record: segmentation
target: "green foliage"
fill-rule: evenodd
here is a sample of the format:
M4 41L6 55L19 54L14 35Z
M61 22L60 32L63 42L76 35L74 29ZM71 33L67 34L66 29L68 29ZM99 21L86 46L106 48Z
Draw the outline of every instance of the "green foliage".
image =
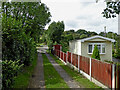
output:
M120 12L120 1L118 0L116 1L108 1L106 2L107 6L104 10L104 12L102 12L103 16L104 17L109 18L113 18L117 16Z
M23 65L26 66L30 65L35 58L36 56L37 51L36 48L36 43L39 42L40 36L42 33L44 29L46 24L50 22L50 15L51 17L49 10L46 5L40 2L3 2L2 5L2 59L4 63L3 64L3 70L4 68L3 75L4 80L3 85L4 83L3 88L11 87L12 83L13 85L13 80L16 75L15 74L21 65L21 64L25 64ZM19 60L18 68L16 65L15 67L17 61L15 60ZM6 61L7 60L9 61ZM10 65L12 66L9 66Z
M59 21L57 22L52 22L49 26L47 32L47 44L50 50L51 50L54 43L57 42L55 43L60 43L62 33L64 32L64 24L62 20L61 22Z
M116 58L120 58L120 35L119 35L116 33L110 32L106 33L103 32L99 33L99 35L108 37L109 38L117 40L116 41L116 42L112 44L112 49L113 47L112 52L112 56Z
M116 43L116 49L115 56L116 58L120 58L120 49L118 41Z
M3 38L1 39L3 39L2 50L3 50L2 55L2 59L5 60L18 60L19 58L20 62L20 63L24 63L24 65L29 65L34 58L34 54L36 53L36 47L34 39L28 35L24 32L25 30L24 26L22 29L22 22L15 19L11 17L8 18L4 15L3 20L3 25L2 23L3 29L3 35L2 33ZM6 20L7 19L7 22Z
M20 63L24 63L24 65L30 65L31 61L34 59L36 51L36 42L40 41L39 40L39 38L44 29L45 25L50 21L50 14L49 10L46 5L40 2L31 2L33 3L25 2L4 2L2 6L2 29L3 33L2 36L3 42L2 46L3 50L2 54L3 60L11 60L15 61L16 60L20 60Z
M80 37L80 39L87 38L87 35L86 34L82 34Z
M48 40L47 43L50 51L51 49L52 51L53 45L53 41L52 40Z
M55 69L51 63L49 61L46 55L44 54L42 54L44 67L44 72L45 82L46 88L70 88L68 86L60 75Z
M95 45L92 56L91 57L95 59L100 60L100 56L99 51L97 45Z
M75 32L81 35L84 34L87 34L87 31L82 29L80 29Z
M30 66L23 67L22 69L15 78L14 81L15 79L13 86L13 88L28 88L29 82L31 78L31 76L32 76L34 72L34 68L36 67L37 61L37 53L35 58L32 62Z
M115 52L114 43L112 43L112 56L114 57Z
M53 22L49 25L47 34L48 38L51 38L49 39L53 41L53 43L55 43L55 40L58 44L60 42L62 33L64 32L64 24L62 20L61 22L59 21L57 22Z
M68 30L63 32L65 33L63 34L67 34L66 35L75 33L75 31L73 30Z
M10 88L11 88L13 83L14 83L14 80L18 73L20 69L23 65L22 63L20 66L19 61L21 60L14 61L10 60L6 60L2 62L2 85L3 89Z
M49 30L45 30L41 36L41 42L39 43L47 43L47 31Z

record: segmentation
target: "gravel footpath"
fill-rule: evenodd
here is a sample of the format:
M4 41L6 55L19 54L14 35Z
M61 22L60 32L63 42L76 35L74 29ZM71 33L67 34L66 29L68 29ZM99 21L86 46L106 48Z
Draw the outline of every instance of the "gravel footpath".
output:
M34 72L31 78L28 88L38 88L45 89L45 83L44 78L44 74L43 61L42 54L38 53L38 57L37 64L34 70Z
M50 55L46 53L46 55L49 60L53 66L60 75L64 80L70 88L84 88L81 86L79 86L78 82L74 81L66 72L59 64L55 62L55 61Z

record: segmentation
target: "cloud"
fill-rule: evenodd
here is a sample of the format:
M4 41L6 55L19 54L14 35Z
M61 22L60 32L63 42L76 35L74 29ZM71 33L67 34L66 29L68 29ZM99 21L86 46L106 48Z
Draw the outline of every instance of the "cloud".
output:
M78 28L78 22L76 21L70 21L70 20L66 22L66 25L71 28Z
M44 2L49 8L52 16L51 20L53 20L50 22L55 21L64 21L65 25L65 30L70 30L71 28L75 30L77 30L81 28L89 31L93 31L100 32L104 30L104 26L108 27L107 28L107 31L115 30L112 32L117 32L118 30L118 23L117 25L118 21L116 17L116 19L109 19L109 20L103 17L104 16L100 13L102 13L104 8L106 7L106 3L100 2L96 3L95 0L92 0L90 3L90 0L73 0L75 1L71 0L43 0L43 4Z
M85 20L85 19L89 18L89 16L85 16L84 14L84 16L82 15L78 16L75 18L78 20Z
M80 2L80 3L83 7L88 6L94 3L92 2Z

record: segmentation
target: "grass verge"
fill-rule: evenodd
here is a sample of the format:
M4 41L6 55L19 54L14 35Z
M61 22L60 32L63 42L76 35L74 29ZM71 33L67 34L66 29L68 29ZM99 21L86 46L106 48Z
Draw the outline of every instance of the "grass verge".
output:
M49 61L46 55L44 54L42 54L44 67L44 75L46 88L70 88L68 86L58 73L53 66Z
M32 74L33 74L33 71L37 63L37 53L36 56L34 60L32 62L30 66L23 67L23 72L20 72L16 78L15 77L15 82L13 86L13 88L27 88Z
M66 65L63 64L59 59L54 56L55 55L50 54L51 57L64 69L75 81L79 82L79 84L86 88L100 88L103 89L92 82L90 81L82 75L76 71L75 71Z

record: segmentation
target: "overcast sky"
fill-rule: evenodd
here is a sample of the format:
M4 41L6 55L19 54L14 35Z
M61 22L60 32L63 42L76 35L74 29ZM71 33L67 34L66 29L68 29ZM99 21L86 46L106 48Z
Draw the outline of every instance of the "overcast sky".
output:
M108 19L104 18L102 14L101 14L103 10L106 6L106 5L103 1L103 0L99 1L101 2L96 3L95 0L91 0L92 1L90 2L87 1L91 1L89 0L42 0L42 3L45 3L50 10L52 16L51 18L51 22L49 24L53 21L64 21L65 26L65 30L67 30L74 29L75 31L79 29L84 29L88 31L94 31L98 33L104 31L104 26L108 27L107 28L107 32L111 31L114 32L118 32L118 17L113 19ZM48 26L47 24L46 28L46 30Z

